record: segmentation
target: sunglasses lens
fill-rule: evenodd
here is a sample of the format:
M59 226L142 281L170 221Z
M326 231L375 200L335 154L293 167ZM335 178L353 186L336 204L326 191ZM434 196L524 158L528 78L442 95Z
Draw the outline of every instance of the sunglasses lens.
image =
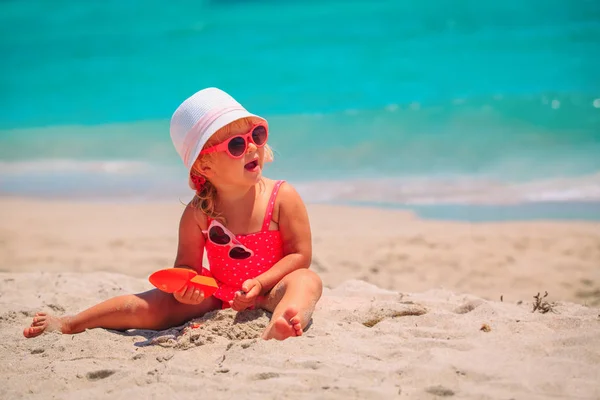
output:
M246 142L244 138L242 137L234 137L233 139L229 141L228 147L229 153L235 157L238 157L242 155L246 150Z
M267 131L265 127L263 126L258 126L253 130L252 134L252 138L254 142L257 146L261 146L265 144L267 139Z
M252 254L244 249L244 248L236 246L236 247L231 248L229 255L232 259L239 260L248 259L251 255Z
M229 243L231 239L230 238L224 231L223 229L217 226L214 226L210 228L209 233L209 238L212 242L217 244L220 245L225 245Z

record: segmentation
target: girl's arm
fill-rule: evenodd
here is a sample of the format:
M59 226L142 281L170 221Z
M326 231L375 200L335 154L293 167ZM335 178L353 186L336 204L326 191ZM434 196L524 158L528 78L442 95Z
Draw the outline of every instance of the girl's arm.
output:
M200 223L201 213L189 204L184 211L180 222L179 231L179 238L177 255L174 265L176 267L189 268L195 270L198 274L202 274L202 264L204 245L205 243ZM176 300L183 304L196 305L204 301L204 292L200 290L192 285L185 285L180 291L172 294Z
M206 218L202 212L188 204L181 217L179 228L179 236L177 254L173 267L189 268L195 270L198 274L202 274L202 265L205 240L202 230L201 222L206 226Z
M277 196L278 210L278 222L279 228L283 242L283 251L284 257L271 268L256 278L262 286L261 294L265 294L285 276L295 270L302 268L309 268L312 256L312 241L309 220L306 208L300 196L290 184L284 183L281 187Z

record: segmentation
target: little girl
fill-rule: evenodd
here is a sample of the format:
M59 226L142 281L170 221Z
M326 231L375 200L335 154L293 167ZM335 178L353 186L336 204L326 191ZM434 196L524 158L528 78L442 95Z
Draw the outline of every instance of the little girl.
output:
M302 334L322 293L321 279L308 268L311 262L311 233L306 209L300 197L291 185L282 181L273 181L262 176L263 165L274 157L267 143L268 125L265 119L250 113L228 94L216 88L207 88L186 99L177 109L171 119L171 138L189 173L189 183L197 194L184 210L180 221L178 250L174 266L192 269L203 275L213 276L218 284L218 291L206 299L202 291L188 285L173 295L156 289L133 295L124 295L109 299L73 316L56 317L41 312L36 314L31 325L24 330L24 336L30 338L50 330L57 330L67 334L79 333L90 328L104 328L117 330L138 329L160 330L179 325L213 310L230 307L238 312L255 306L272 312L272 319L261 337L281 340ZM202 267L203 253L206 247L210 271Z

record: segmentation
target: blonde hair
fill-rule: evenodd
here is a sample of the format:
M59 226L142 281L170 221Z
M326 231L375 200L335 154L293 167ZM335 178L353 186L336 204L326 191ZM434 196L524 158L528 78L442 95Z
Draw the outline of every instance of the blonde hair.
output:
M217 191L215 186L207 179L200 190L197 190L191 204L194 207L200 210L209 217L225 223L224 218L215 210L216 206L216 199ZM211 147L219 142L219 137L228 136L234 131L237 132L248 130L255 124L263 120L253 117L248 117L242 119L236 120L216 131L203 148L204 149ZM210 153L199 156L194 163L190 171L190 176L203 177L201 171L203 166L209 164L215 153ZM265 162L271 162L274 158L273 151L267 143L264 147L265 154L264 159Z

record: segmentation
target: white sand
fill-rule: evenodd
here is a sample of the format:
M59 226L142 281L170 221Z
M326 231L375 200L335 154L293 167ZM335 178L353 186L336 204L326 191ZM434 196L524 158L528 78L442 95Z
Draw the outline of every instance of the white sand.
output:
M269 316L261 311L236 314L229 309L166 331L130 331L126 333L95 329L76 335L46 334L28 341L21 332L36 311L43 310L60 315L74 313L109 297L151 289L146 277L154 270L171 266L175 250L178 219L183 206L162 204L128 205L29 201L20 199L0 199L0 399L25 398L189 398L230 399L330 398L493 399L600 398L600 224L555 222L484 224L427 222L403 212L319 206L310 207L314 239L314 267L327 286L305 337L278 342L257 339ZM553 313L532 313L532 295L548 290L546 301L555 302Z

